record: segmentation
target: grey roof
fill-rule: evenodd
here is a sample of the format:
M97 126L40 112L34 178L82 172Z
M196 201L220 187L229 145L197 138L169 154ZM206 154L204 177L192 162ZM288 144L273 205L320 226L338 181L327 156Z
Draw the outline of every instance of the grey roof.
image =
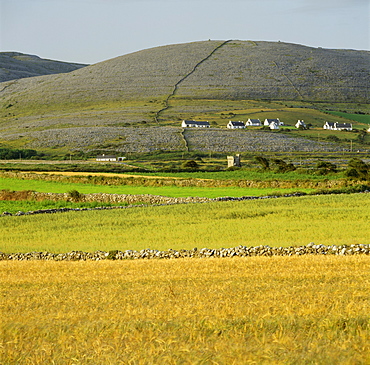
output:
M187 124L192 124L205 125L209 125L209 122L207 121L197 121L189 120L185 120L183 121Z
M336 123L336 127L339 128L337 127L342 128L351 128L352 124L351 126L351 123Z
M235 126L244 126L246 125L242 122L238 121L239 122L233 121L228 122Z

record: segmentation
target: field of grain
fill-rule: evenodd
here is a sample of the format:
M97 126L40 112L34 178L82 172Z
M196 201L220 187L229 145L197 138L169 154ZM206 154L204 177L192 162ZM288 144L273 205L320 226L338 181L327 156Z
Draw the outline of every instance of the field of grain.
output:
M370 362L370 318L369 314L370 298L370 263L367 256L347 257L328 257L306 256L302 257L264 257L224 259L200 259L132 261L76 262L0 262L2 312L0 348L0 363L5 364L263 364L364 364Z
M298 246L310 243L329 245L358 244L368 244L370 235L369 218L370 194L363 193L347 195L329 195L236 201L127 208L122 210L74 212L55 214L12 217L5 216L0 217L1 223L0 231L2 238L0 242L0 252L20 252L45 251L59 253L77 250L92 252L99 250L139 250L147 248L161 250L173 249L212 248L267 245L272 246Z

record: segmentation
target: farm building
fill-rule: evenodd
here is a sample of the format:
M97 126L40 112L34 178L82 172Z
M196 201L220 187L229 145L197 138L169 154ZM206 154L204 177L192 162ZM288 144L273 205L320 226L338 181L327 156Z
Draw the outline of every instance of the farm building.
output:
M228 125L227 123L227 128L232 129L241 129L245 128L245 124L243 122L239 121L237 122L229 121Z
M240 154L235 155L237 156L227 156L228 164L228 168L231 167L241 167L241 159Z
M349 123L325 122L323 129L332 130L348 130L348 131L352 130L352 125L353 124Z
M306 128L306 124L305 124L304 120L298 120L298 121L295 125L296 128L301 128L299 127Z
M96 157L96 161L105 162L113 162L122 161L126 159L126 157L118 157L114 155L109 155L101 154L103 155L99 155Z
M246 126L260 126L262 125L260 120L258 119L250 119L250 117L246 123Z
M187 120L183 120L182 124L181 126L185 128L193 127L198 128L210 128L210 125L208 121L197 121Z

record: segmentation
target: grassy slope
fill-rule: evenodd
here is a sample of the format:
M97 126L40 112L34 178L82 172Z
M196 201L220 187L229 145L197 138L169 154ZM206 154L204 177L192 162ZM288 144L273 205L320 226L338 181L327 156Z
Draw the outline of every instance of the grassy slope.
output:
M11 217L1 217L1 236L0 251L9 252L27 252L36 251L65 252L74 250L91 251L101 250L154 249L185 249L206 247L210 248L233 247L240 245L254 246L261 245L279 246L306 245L311 241L317 244L336 245L358 243L368 244L370 233L368 222L368 208L370 201L370 194L354 194L350 195L308 196L297 198L285 198L236 202L228 202L135 208L116 211L107 211L73 212L54 215Z

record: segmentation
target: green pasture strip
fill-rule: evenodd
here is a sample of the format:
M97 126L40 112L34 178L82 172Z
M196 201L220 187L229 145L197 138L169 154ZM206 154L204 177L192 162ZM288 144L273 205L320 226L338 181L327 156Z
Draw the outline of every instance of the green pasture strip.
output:
M359 123L366 124L370 124L370 115L362 114L354 114L336 111L326 111L326 113L328 113L332 115L339 116Z
M82 202L60 201L53 201L49 200L39 201L29 201L25 200L19 201L4 201L0 200L0 214L4 212L8 212L13 214L19 212L19 211L26 212L45 209L73 208L93 208L105 206L105 207L116 206L124 206L128 204L124 203L110 203L88 202Z
M305 189L291 188L287 189L269 188L250 188L228 187L190 187L168 186L147 186L123 185L119 186L115 185L102 185L71 183L66 183L50 181L36 180L23 180L11 178L0 178L0 191L5 189L17 191L29 190L41 192L65 193L72 190L76 190L83 194L94 193L129 194L145 194L158 195L172 197L183 197L194 196L212 198L230 196L234 197L249 196L258 196L269 195L277 193L288 193L297 191L310 192L315 189Z
M0 234L2 238L0 242L0 251L9 253L18 252L47 251L57 253L79 250L91 252L98 250L140 250L146 248L162 250L173 249L211 248L234 247L239 245L254 246L262 245L277 246L287 246L306 245L311 242L328 245L357 244L368 244L370 235L369 216L370 194L352 194L350 195L327 195L225 202L132 208L121 210L70 212L57 214L13 217L0 217Z
M180 178L208 179L219 180L243 180L272 181L276 180L283 181L311 180L320 181L327 179L337 179L342 177L342 174L333 174L325 176L315 175L307 173L288 172L286 173L275 173L271 171L266 172L253 170L248 170L240 169L242 170L228 171L221 171L209 172L205 171L191 172L178 172L174 173L162 172L153 172L146 175L151 176L156 176ZM139 173L129 173L133 175L145 175L145 173Z

